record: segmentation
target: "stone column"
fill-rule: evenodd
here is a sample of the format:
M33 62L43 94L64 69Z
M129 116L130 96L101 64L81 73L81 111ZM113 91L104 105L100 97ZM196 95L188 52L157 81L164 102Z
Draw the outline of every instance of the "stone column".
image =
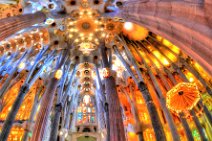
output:
M36 120L33 133L32 140L30 141L42 141L44 137L44 132L46 128L47 124L47 121L50 114L51 109L53 104L54 96L57 86L59 79L58 79L53 76L52 75L55 75L56 71L54 71L51 76L50 75L49 83L43 96L41 103L39 112L37 116L38 118ZM69 52L64 50L64 54L62 54L62 58L60 55L58 62L57 62L55 70L56 70L60 69L64 64L66 60Z
M53 141L57 141L58 133L59 127L58 129L60 120L62 109L63 108L61 103L58 104L55 105L54 113L55 111L54 117L52 123L51 131L50 135L50 139L48 140Z
M33 14L31 14L21 15L7 18L1 19L0 22L0 40L1 41L17 32L23 29L35 24L44 22L45 18L46 20L46 15L42 12L37 12Z
M190 141L194 141L194 139L192 135L192 133L189 126L187 121L185 117L184 119L184 114L183 113L179 113L179 117L182 124L185 132L186 134L187 140Z
M128 102L129 102L131 106L131 110L134 118L135 119L135 123L134 128L135 132L138 136L139 137L139 141L144 141L144 139L142 127L139 117L139 114L138 109L136 105L135 93L132 92L135 92L131 90L132 96L132 100L129 95L124 88L119 89L123 92L128 100Z
M37 110L38 107L40 102L40 98L39 98L43 91L44 87L45 86L40 86L42 87L38 88L37 87L38 91L35 96L33 106L31 111L30 116L27 122L27 126L24 133L22 140L23 141L27 141L28 139L28 135L32 130L32 124L34 121L34 120Z
M207 141L207 138L204 132L204 129L203 129L201 124L197 116L196 115L195 111L192 109L190 112L192 116L193 120L194 121L196 126L198 130L202 141Z
M149 91L146 85L143 80L143 78L138 82L134 75L134 74L131 69L128 63L127 63L119 52L116 46L113 46L113 48L116 54L123 64L129 73L137 84L138 87L144 99L150 116L152 125L155 133L156 139L157 141L161 140L165 141L166 140L165 133L164 133L162 125L160 120L159 117L158 113L152 98L150 95ZM138 69L137 72L139 71Z
M116 88L116 84L115 79L114 77L110 75L109 77L105 78L105 90L108 102L109 117L110 127L110 141L126 141L125 136L123 121L121 112L120 103L118 95ZM105 48L104 44L102 47L101 45L101 51L103 68L110 68L110 63L109 65L108 59Z

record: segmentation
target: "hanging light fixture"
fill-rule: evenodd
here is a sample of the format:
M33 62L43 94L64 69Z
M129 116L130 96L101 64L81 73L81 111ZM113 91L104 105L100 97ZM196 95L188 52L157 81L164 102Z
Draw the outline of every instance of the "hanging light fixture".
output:
M59 80L62 76L63 73L61 69L60 69L58 70L57 70L54 77Z
M169 109L174 112L178 113L190 110L195 106L200 99L200 93L195 83L191 83L181 82L175 86L169 91L167 92L166 99L167 103L166 104Z

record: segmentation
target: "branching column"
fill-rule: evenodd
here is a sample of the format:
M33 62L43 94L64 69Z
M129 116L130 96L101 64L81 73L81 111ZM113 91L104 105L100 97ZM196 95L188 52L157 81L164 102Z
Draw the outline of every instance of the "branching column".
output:
M123 121L120 106L120 102L118 96L118 94L116 89L116 85L115 78L112 76L108 76L110 77L105 78L105 90L108 102L109 113L110 129L110 141L125 141L125 135ZM104 68L109 68L110 66L108 60L108 59L105 48L103 45L101 48L102 59L102 63Z
M44 137L44 132L46 128L48 118L50 114L51 109L53 104L54 96L59 79L55 78L56 77L51 76L49 83L45 92L43 96L42 101L40 107L41 105L39 112L37 116L38 118L36 120L33 133L32 140L33 141L42 141ZM56 70L60 69L63 65L67 58L68 51L62 56L64 57L58 59L61 59L59 60L57 65L55 69ZM54 75L56 72L56 71L52 74Z
M123 65L124 65L128 72L134 79L135 83L136 82L139 89L144 99L150 116L152 125L155 133L156 139L158 141L165 141L166 139L166 138L161 121L160 121L158 113L155 105L151 96L150 95L149 91L146 84L144 82L143 78L140 76L142 79L138 82L133 73L129 65L122 56L117 47L118 46L113 46L115 53L121 61ZM137 71L138 73L138 70Z
M0 41L1 41L17 32L23 29L35 24L44 22L45 18L46 20L46 15L42 12L36 12L38 13L22 15L6 18L0 20Z

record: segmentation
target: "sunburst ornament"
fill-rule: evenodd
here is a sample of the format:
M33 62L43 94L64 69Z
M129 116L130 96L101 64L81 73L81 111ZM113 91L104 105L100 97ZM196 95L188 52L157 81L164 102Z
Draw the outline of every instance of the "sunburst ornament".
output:
M114 19L107 19L105 25L105 32L109 33L110 34L117 34L121 33L123 27L121 22L113 20Z
M195 83L191 83L181 82L175 86L169 91L167 92L166 99L166 104L169 109L174 112L178 113L190 110L195 106L200 99L200 93Z
M82 19L77 21L76 24L76 28L78 29L79 33L89 34L95 32L95 30L97 27L97 26L94 22L93 24L93 19L91 18L84 18Z

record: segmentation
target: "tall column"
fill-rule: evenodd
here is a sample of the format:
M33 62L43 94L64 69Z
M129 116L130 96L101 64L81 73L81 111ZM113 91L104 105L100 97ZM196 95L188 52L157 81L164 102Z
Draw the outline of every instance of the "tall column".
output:
M179 141L180 139L179 135L177 131L177 129L172 116L170 112L166 106L166 100L163 94L161 88L160 90L159 84L155 76L148 65L145 63L144 63L146 67L152 81L153 85L154 86L156 91L157 91L159 95L158 99L160 103L161 107L164 112L165 117L168 123L170 131L171 131L172 137L174 141ZM145 59L143 58L142 58L143 60Z
M100 128L101 130L105 128L105 123L106 125L104 117L104 107L106 102L106 98L104 94L103 94L104 92L103 87L101 81L100 75L99 72L97 64L95 67L96 77L96 82L99 86L99 90L97 90L96 95L96 99L95 97L98 109L98 116L100 124Z
M139 117L139 114L138 109L136 105L135 93L133 93L134 92L131 87L133 86L130 86L130 88L132 95L132 99L131 99L129 94L128 94L124 88L120 88L120 89L125 95L128 100L128 102L129 102L131 106L131 110L134 118L135 120L135 122L134 129L139 138L139 141L144 141L144 139L142 127Z
M203 141L207 141L207 138L205 134L201 124L197 116L196 115L195 111L192 109L190 112L194 121L197 128L199 132L200 136L202 140Z
M126 141L125 136L123 121L121 112L120 103L118 96L118 94L116 88L116 84L115 79L114 77L110 75L109 77L105 78L105 90L108 102L109 117L110 127L110 141ZM108 59L105 48L104 44L102 47L101 45L101 51L103 68L110 68L110 63L109 65Z
M55 73L54 71L50 77L49 83L45 92L42 99L39 112L37 116L38 118L36 120L33 133L32 140L33 141L42 141L44 136L44 132L46 128L48 118L50 114L51 110L53 104L54 96L59 79L60 78L56 78L53 76L52 75L55 75L56 73L56 70ZM64 49L64 54L61 55L57 63L55 70L61 69L60 68L62 67L66 60L67 59L68 51L65 51Z
M58 133L59 127L58 129L60 120L62 109L63 108L61 103L58 104L55 105L54 113L55 111L54 117L52 123L51 131L50 135L50 139L48 140L53 141L57 141Z
M182 60L180 60L192 74L199 80L206 89L206 90L210 96L211 94L212 96L212 90L208 85L206 81L202 78L198 71L196 71L196 69L192 66L191 62L190 64L186 62L187 61L181 58L180 59Z
M29 119L28 119L26 128L23 136L22 141L27 141L28 139L28 133L32 131L32 123L34 122L34 118L36 114L37 110L38 107L40 102L40 98L39 98L41 95L44 88L44 86L41 86L39 89L37 86L38 91L35 96L33 105L30 115Z
M127 70L135 80L134 81L136 82L139 89L144 99L150 116L152 125L156 136L156 138L158 141L162 140L165 141L166 139L162 124L159 117L157 110L147 87L142 78L142 80L137 81L130 67L119 52L117 48L117 46L113 46L113 48L116 54L119 58Z
M57 79L53 78L51 78L50 81L49 85L48 85L46 90L44 94L42 99L40 108L39 112L37 116L38 118L36 120L33 133L32 140L33 141L42 141L43 136L44 138L44 133L48 118L49 114L50 114L51 106L53 103L54 94L55 92L58 81Z
M185 132L186 134L187 140L190 141L194 141L194 139L192 135L192 133L187 121L184 117L184 113L179 113L179 117L182 124Z
M0 20L0 41L1 41L17 32L23 29L35 24L44 22L45 18L46 20L46 15L42 12L37 12L33 14L30 14L22 15L6 18Z
M126 51L131 58L132 62L134 59L134 61L133 66L137 66L137 63L135 63L134 56L132 52L133 48L135 51L141 59L142 59L145 66L146 67L149 74L152 80L154 86L159 95L159 97L157 97L160 103L162 110L164 111L165 117L168 123L169 127L171 131L172 137L174 141L179 141L180 139L180 138L177 131L176 127L172 118L172 116L170 112L167 108L166 106L166 102L163 94L156 79L156 78L153 73L151 69L145 61L145 60L142 55L141 55L136 47L132 48L134 47L128 47L125 45L124 47ZM166 85L167 84L164 79L163 73L162 75L161 73L157 68L156 66L155 68L162 80L163 83L164 81ZM169 88L168 84L167 86L165 85L168 90ZM149 60L151 61L152 65L153 63L150 58ZM140 73L138 70L137 73ZM134 67L137 68L139 67Z

